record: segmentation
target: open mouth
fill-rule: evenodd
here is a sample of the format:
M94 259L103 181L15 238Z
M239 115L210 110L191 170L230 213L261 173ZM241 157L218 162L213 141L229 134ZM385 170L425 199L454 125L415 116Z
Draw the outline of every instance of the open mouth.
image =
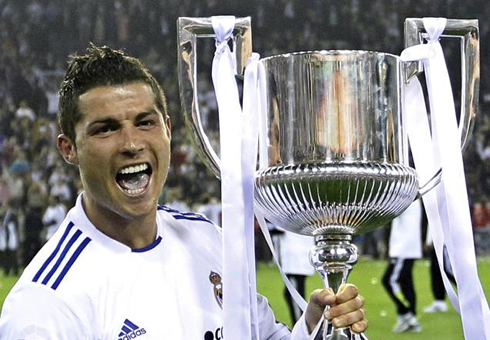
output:
M137 195L141 193L145 190L148 185L152 172L152 170L148 163L141 164L124 167L119 171L116 176L116 181L122 190L129 195Z

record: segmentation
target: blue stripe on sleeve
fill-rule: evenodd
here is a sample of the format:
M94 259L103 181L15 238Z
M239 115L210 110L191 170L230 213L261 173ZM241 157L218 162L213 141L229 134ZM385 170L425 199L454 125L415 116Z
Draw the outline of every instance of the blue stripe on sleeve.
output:
M44 271L51 262L56 256L70 231L74 225L71 221L67 227L59 242L54 250L41 267L34 277L32 281L37 282Z
M77 248L70 258L58 277L54 283L51 287L52 289L56 290L63 279L69 270L80 254L88 244L91 240L88 236L82 242Z
M53 275L58 268L68 252L71 247L77 239L78 239L82 232L78 229L73 236L72 236L60 255L60 256L53 267L41 283L46 285L49 280Z

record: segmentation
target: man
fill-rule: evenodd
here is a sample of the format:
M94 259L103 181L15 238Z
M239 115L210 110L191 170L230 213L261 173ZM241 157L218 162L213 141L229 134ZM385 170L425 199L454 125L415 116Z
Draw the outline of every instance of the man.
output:
M4 205L0 207L0 266L3 270L3 274L6 276L12 275L17 276L19 271L19 262L18 255L19 237L18 233L19 225L16 210L12 207L10 202L8 200Z
M306 291L306 279L314 274L314 269L309 260L309 252L314 245L314 241L313 237L283 231L276 239L276 246L278 250L280 264L283 271L293 286L304 299ZM289 314L294 325L301 317L301 310L294 300L286 286L285 285L283 292L287 304L289 309ZM280 231L283 229L275 229Z
M48 205L42 217L42 222L45 228L45 235L44 242L49 240L54 234L58 228L62 223L65 217L66 213L66 209L65 205L61 201L60 195L55 194L49 194L49 200Z
M27 268L6 299L0 320L1 339L134 339L223 339L221 290L226 288L226 282L221 282L221 237L218 227L200 215L180 212L156 204L166 179L170 162L170 122L163 92L156 81L138 60L106 47L99 48L91 44L86 55L73 57L60 91L59 120L62 133L58 138L58 148L66 161L78 167L84 191L59 228ZM348 285L336 296L325 290L319 290L313 293L304 318L294 327L292 339L306 338L321 318L326 304L333 306L329 311L329 319L338 327L350 326L356 332L363 332L368 326L363 314L363 301L354 286ZM277 323L265 299L258 296L259 326L262 340L290 338L289 330Z
M428 255L430 263L431 290L434 300L431 304L423 309L424 313L430 313L447 312L449 308L445 300L446 296L446 291L433 242L430 229L430 225L428 225L427 235L424 249ZM444 245L443 250L443 266L445 273L452 284L457 285L453 274L446 247Z
M413 274L413 267L415 260L422 258L422 238L421 234L422 214L422 205L420 200L416 200L399 216L393 220L391 230L389 245L389 253L390 261L383 275L382 281L383 285L391 299L395 304L398 316L397 322L393 329L394 333L409 332L419 332L423 329L416 316L416 295L414 287Z

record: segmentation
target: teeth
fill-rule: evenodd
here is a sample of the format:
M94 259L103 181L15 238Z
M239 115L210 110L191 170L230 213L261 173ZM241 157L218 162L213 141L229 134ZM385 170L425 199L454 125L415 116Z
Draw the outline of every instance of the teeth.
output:
M130 195L135 195L140 193L144 191L144 188L140 189L124 189L124 191L125 191Z
M145 162L145 164L141 164L139 165L126 167L119 171L120 174L128 174L140 172L145 170L149 167L148 166Z

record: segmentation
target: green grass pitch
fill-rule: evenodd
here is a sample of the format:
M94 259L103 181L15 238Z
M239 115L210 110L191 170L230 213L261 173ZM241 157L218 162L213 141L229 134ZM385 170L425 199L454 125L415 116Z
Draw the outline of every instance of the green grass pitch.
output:
M451 305L447 313L424 314L422 309L433 301L430 289L429 262L425 260L418 260L414 268L414 276L417 299L417 314L423 330L419 333L408 333L396 334L391 331L396 322L397 316L395 308L384 289L380 281L387 264L386 260L365 260L361 257L351 274L348 281L358 286L359 290L366 300L365 310L369 321L369 327L366 333L371 340L394 340L401 339L420 340L459 340L464 339L460 316ZM286 304L283 297L283 283L276 268L260 263L257 278L259 292L267 297L276 315L277 319L289 325L291 324ZM478 266L480 279L488 299L490 295L490 259L479 259ZM307 287L308 292L322 286L319 276L315 275L308 278ZM449 306L451 301L447 300Z
M421 333L410 333L394 334L391 330L396 321L396 312L393 304L389 299L380 282L382 274L388 261L378 260L361 260L350 275L349 282L356 284L359 288L361 293L366 299L366 311L370 326L366 333L370 339L377 340L391 339L390 340L404 339L416 340L420 339L443 340L463 340L463 333L460 318L452 306L447 313L426 314L422 312L423 307L431 303L430 283L428 261L419 259L414 267L415 286L417 295L418 316L423 328ZM290 326L291 322L283 296L283 283L276 267L261 263L259 263L257 273L258 291L267 297L275 313L278 320ZM478 261L479 273L482 285L488 297L490 293L490 259L484 258ZM0 277L0 305L2 305L6 295L17 279L16 277ZM310 292L315 289L322 286L320 278L316 274L307 279L307 291Z

